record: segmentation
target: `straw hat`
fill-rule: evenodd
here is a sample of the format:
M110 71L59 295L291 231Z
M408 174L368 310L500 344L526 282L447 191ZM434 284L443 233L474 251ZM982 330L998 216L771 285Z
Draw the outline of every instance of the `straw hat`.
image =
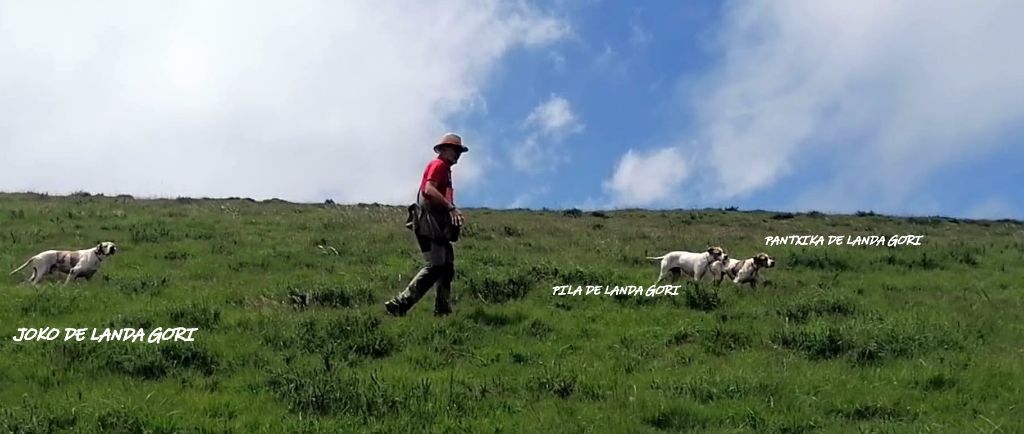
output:
M438 142L433 148L435 152L440 152L440 147L447 145L453 146L457 148L464 153L469 151L469 148L462 144L462 138L458 135L454 133L449 132L449 133L444 134Z

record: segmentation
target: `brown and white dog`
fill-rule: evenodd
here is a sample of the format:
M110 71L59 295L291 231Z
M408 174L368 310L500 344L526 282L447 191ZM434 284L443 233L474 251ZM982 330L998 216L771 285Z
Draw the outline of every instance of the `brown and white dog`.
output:
M12 275L31 265L33 272L28 281L33 284L38 284L48 275L56 271L67 274L64 284L68 283L73 279L83 277L89 280L99 268L104 258L116 253L118 249L114 242L102 242L92 248L73 251L65 250L48 250L40 253L30 258L21 266L10 273Z
M712 274L715 278L715 283L719 284L726 275L736 284L750 283L752 288L756 288L759 280L759 270L762 268L772 268L775 264L775 259L765 253L759 253L753 257L744 260L730 259L727 255L720 261L712 264L711 269Z
M720 261L723 256L727 257L726 252L720 247L715 246L708 247L706 251L698 253L683 251L674 251L658 257L647 257L647 259L657 260L661 260L659 277L655 283L655 285L659 284L667 277L671 276L671 282L674 282L681 272L686 274L687 277L692 278L695 282L699 282L705 274L709 272L713 263Z

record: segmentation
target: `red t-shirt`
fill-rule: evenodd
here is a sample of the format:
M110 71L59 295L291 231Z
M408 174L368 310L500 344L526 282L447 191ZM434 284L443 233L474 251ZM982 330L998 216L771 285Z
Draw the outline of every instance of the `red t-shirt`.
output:
M433 160L427 165L422 178L420 188L420 193L424 192L427 181L434 182L439 192L447 198L449 202L453 202L453 192L451 178L451 166L440 157Z

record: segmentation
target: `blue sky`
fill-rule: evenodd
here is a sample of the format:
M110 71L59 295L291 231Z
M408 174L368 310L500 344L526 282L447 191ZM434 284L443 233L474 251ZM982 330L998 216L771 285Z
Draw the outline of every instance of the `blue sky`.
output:
M481 127L500 139L493 142L505 159L518 148L533 154L521 125L531 111L557 98L564 100L579 128L561 138L541 137L542 160L557 161L538 171L521 170L513 164L497 164L480 182L486 186L461 198L468 204L491 206L614 208L624 206L667 208L735 206L745 209L853 211L866 210L906 215L947 215L965 217L1024 217L1024 194L1019 187L1024 179L1024 122L1018 97L993 125L948 128L957 143L945 143L945 139L892 134L901 144L876 137L888 133L871 120L862 126L830 119L826 109L812 108L810 115L787 115L817 131L797 139L771 130L786 127L785 122L768 120L764 142L750 145L771 150L776 137L799 149L783 160L787 168L771 176L756 176L751 187L727 194L712 194L716 183L699 178L719 172L722 184L729 184L736 170L742 172L745 161L762 154L707 137L707 117L721 116L694 108L731 85L722 71L728 56L769 44L768 53L803 49L803 45L785 46L795 38L815 36L813 31L765 40L745 45L736 24L728 24L728 13L762 15L751 19L764 26L787 26L798 20L764 18L778 11L763 11L746 3L696 2L648 2L639 6L624 1L578 4L564 12L573 34L547 47L511 52L484 93L488 111L458 122ZM627 152L651 153L676 148L685 167L676 168L689 174L671 183L674 192L645 194L640 187L627 186L619 199L606 186ZM856 84L869 90L862 100L904 81L912 83L923 70L900 71L889 57L900 52L879 55L879 72L894 67L893 76L836 72L838 85ZM1021 17L1020 8L984 7L989 10L967 14L972 23L964 29L982 46L1002 36L1000 13ZM1001 61L998 49L969 57L979 62L971 72L983 74L1008 67L1021 79L1020 61ZM894 38L901 38L899 20L913 20L916 9L866 12L868 20L877 21L892 13L890 25L877 25ZM914 110L928 110L914 101L894 101L908 106L903 116L920 123L912 128L947 129L932 123L947 116L942 113L917 119ZM671 167L657 168L644 161L633 182L657 183ZM736 155L734 169L701 159L710 146ZM767 66L764 74L809 74L828 61L800 66ZM991 91L985 76L975 88L951 93L950 98L984 104L985 97L965 94ZM944 87L964 86L957 74L938 74L929 84ZM740 59L740 81L756 77L758 65ZM876 101L860 101L866 108L850 112L854 116L894 102L882 96ZM837 46L823 49L885 50L866 43L849 45L837 36ZM941 49L943 40L921 46L912 39L902 51ZM805 5L801 19L811 19L828 6ZM789 110L784 89L764 97L783 101L777 110ZM912 154L934 152L943 155L920 165ZM816 103L843 105L847 90ZM877 150L858 155L842 149L877 146ZM776 115L770 102L758 101L767 110L758 116L766 118ZM911 154L893 158L885 150L889 147ZM797 77L775 78L780 85L793 85ZM759 128L740 128L734 134L756 134ZM1019 95L1007 73L1005 89ZM795 94L814 92L807 89L794 89ZM921 98L932 91L922 87ZM858 171L868 179L863 186ZM953 123L958 110L951 110Z
M6 60L0 83L0 190L69 193L79 190L150 197L274 197L297 201L404 203L411 199L434 140L447 130L460 132L472 150L454 171L461 206L607 209L629 207L664 209L738 206L742 209L843 212L866 210L890 214L1024 219L1024 145L1024 56L1020 56L1024 2L753 1L627 2L560 0L554 2L442 0L418 3L297 1L293 2L115 2L85 6L66 1L56 16L44 4L0 1L0 55ZM102 176L52 177L51 173L77 173L101 169Z
M534 109L557 98L565 99L580 128L559 138L545 136L538 139L539 146L545 148L535 169L527 171L508 163L481 181L489 187L465 198L466 202L490 206L563 207L598 205L605 194L601 184L613 171L618 160L626 150L654 148L668 142L691 122L677 98L687 74L696 74L707 68L713 54L704 46L706 34L714 25L719 4L712 2L694 2L686 7L653 4L640 8L626 2L610 2L597 5L578 5L566 12L574 34L555 46L511 52L485 93L489 110L461 121L468 125L482 125L498 137L496 145L504 156L517 153L535 126L522 124Z

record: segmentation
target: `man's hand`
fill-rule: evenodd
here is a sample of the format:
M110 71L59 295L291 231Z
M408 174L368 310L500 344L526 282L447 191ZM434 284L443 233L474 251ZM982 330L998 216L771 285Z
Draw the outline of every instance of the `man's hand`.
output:
M457 208L454 208L449 211L449 214L451 219L451 223L456 226L460 226L461 227L464 223L464 218L461 213Z

